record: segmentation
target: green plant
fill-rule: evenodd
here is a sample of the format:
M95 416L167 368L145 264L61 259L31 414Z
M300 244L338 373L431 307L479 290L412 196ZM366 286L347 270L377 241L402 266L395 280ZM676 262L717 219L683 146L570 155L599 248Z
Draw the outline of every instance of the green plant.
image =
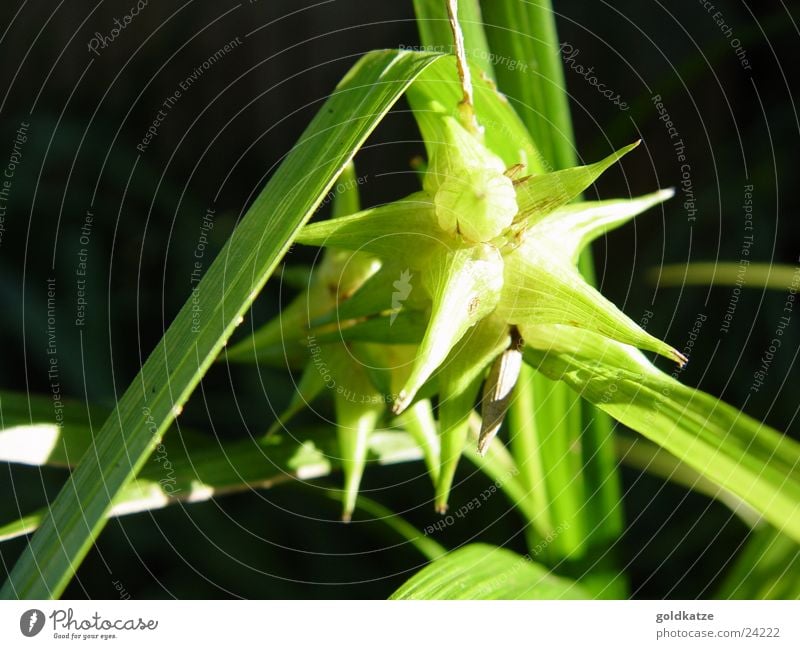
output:
M2 590L4 597L58 597L109 517L293 479L310 480L341 469L343 517L348 520L358 507L380 508L358 496L362 474L369 462L425 461L438 511L445 513L456 468L463 454L493 479L525 521L530 555L524 559L492 546L472 545L447 555L394 517L395 531L416 541L421 552L436 560L396 593L395 597L624 597L626 584L608 551L623 529L615 454L621 454L746 511L750 524L768 523L784 534L785 550L800 541L800 447L791 439L657 369L639 348L684 364L683 354L643 330L594 288L587 246L595 238L670 198L669 189L638 198L583 202L579 195L635 145L630 145L592 165L576 165L550 3L486 2L488 29L483 29L478 1L460 2L462 32L445 2L414 2L424 45L453 47L455 55L388 51L366 54L347 74L262 193L94 439L73 406L65 426L28 416L17 395L5 395L0 447L11 461L75 467L53 506L0 529L0 539L39 529ZM276 422L265 422L264 438L221 446L188 431L167 430L213 361L290 365L300 374L296 396ZM401 94L406 93L428 153L419 192L387 204L360 211L352 157ZM293 242L326 248L319 265L302 274L304 287L279 316L231 346L225 345ZM334 401L336 427L282 430L314 398ZM650 440L649 454L632 454L607 414ZM491 67L486 50L535 65L536 74ZM338 180L333 219L305 225ZM163 444L174 473L168 482L145 461ZM19 434L38 442L17 456ZM593 566L578 582L569 578L577 565ZM517 113L498 88L529 107ZM504 427L507 444L495 436ZM198 301L203 321L196 327Z

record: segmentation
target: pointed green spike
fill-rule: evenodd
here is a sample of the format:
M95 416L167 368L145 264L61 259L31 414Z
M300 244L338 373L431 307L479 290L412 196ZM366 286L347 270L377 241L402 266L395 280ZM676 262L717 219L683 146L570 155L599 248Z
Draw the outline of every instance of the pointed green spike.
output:
M489 316L464 335L442 365L438 379L440 396L439 413L441 444L441 468L436 487L435 507L437 512L443 513L447 510L449 495L457 466L466 444L470 426L470 418L487 367L510 343L508 328L502 320Z
M576 263L583 249L594 240L608 232L622 225L648 209L673 197L674 189L666 189L632 199L619 199L579 202L564 206L554 211L535 224L531 230L537 238L550 240L554 246L562 246L568 256Z
M338 440L344 477L343 520L349 521L354 510L368 454L370 437L385 409L383 396L374 388L363 367L354 362L344 345L326 347L332 380L336 383L333 387Z
M596 163L529 177L520 180L515 183L519 212L516 220L529 226L547 214L576 198L598 178L605 170L638 145L640 140L619 150Z
M535 236L530 236L516 249L505 257L505 279L502 293L498 306L498 313L513 325L561 324L594 331L609 338L660 354L682 365L688 360L679 352L664 342L647 333L595 289L589 285L573 266L552 250L547 241L538 241Z
M397 423L411 434L422 450L427 470L434 485L438 483L440 468L440 441L431 403L429 399L421 399L415 403L397 418Z
M446 397L440 396L439 416L441 435L441 468L435 491L435 510L442 514L447 511L450 492L459 461L463 452L468 439L470 417L483 379L482 375L473 378L472 383L459 393Z
M439 243L450 239L437 225L431 196L423 192L418 192L403 199L340 218L310 224L304 227L297 236L297 242L307 245L336 247L347 250L367 252L388 259L397 259L399 254L406 254L417 262L421 261L421 257Z
M485 244L437 252L432 255L429 266L422 275L422 281L432 298L432 310L429 324L421 345L412 371L394 406L394 412L399 414L409 405L419 389L445 359L453 347L470 328L490 313L498 303L503 280L503 261L498 251L493 247Z
M717 484L721 489L727 489L760 512L766 521L778 526L800 543L800 478L796 469L800 464L800 443L709 395L684 385L670 375L659 370L637 349L588 331L579 331L563 326L524 327L522 333L526 341L525 361L555 381L563 381L587 400L610 414L621 423L646 437Z

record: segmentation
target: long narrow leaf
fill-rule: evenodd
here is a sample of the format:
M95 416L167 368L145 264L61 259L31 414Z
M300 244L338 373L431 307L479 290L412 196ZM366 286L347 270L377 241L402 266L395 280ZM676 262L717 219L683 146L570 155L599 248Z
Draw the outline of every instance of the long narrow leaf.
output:
M224 444L208 443L200 447L179 442L166 442L160 446L136 478L120 491L106 516L113 517L153 510L180 503L193 503L236 492L267 488L289 481L305 481L327 476L342 467L338 445L331 429L274 435L256 440L229 442ZM367 461L383 465L420 459L422 455L413 437L406 432L381 430L373 433L368 444ZM47 509L42 510L0 527L0 541L33 532L47 516Z
M550 0L483 0L481 3L487 36L493 55L498 86L520 116L541 155L544 168L549 171L571 168L578 163L553 9ZM574 434L575 427L583 431L580 442L586 493L577 481L550 485L566 498L586 498L582 509L585 529L592 530L586 544L599 544L599 553L620 534L623 526L620 482L613 450L611 420L606 414L583 402L564 385L553 385L545 376L535 375L528 384L534 395L550 394L550 399L537 398L528 401L531 405L524 409L520 403L515 408L516 420L528 422L529 430L548 431L539 441L546 445L548 440L554 444ZM590 284L596 284L591 251L587 249L580 257L579 270ZM517 457L518 463L533 466L543 463L543 457L535 458ZM528 452L548 452L544 445L532 448L522 446ZM552 550L561 549L557 542Z
M744 599L753 600L776 599L800 599L800 545L771 526L764 526L752 533L714 596L720 599Z
M276 172L195 290L97 435L95 444L51 507L51 513L10 574L0 596L41 599L59 596L104 525L106 514L115 498L142 466L226 342L287 249L300 226L310 217L338 176L373 129L414 78L438 56L389 50L366 54L344 78Z
M686 264L672 264L652 269L648 274L648 280L661 286L707 285L722 286L746 286L752 288L764 288L786 290L792 287L797 288L800 283L800 268L785 265L762 263L750 263L746 265L739 263L728 263L697 262Z
M562 169L574 166L576 162L574 140L553 10L550 0L484 0L481 4L486 23L485 27L490 46L496 60L495 71L499 88L509 97L551 169Z
M573 328L556 326L522 331L527 343L526 360L555 380L563 380L589 401L657 444L716 484L734 494L760 513L763 517L795 540L800 542L800 444L711 396L686 386L654 367L638 350L588 332L582 333Z
M478 0L458 0L458 19L463 32L467 60L487 78L494 80L494 73ZM454 54L453 38L447 10L446 0L413 0L417 26L420 33L420 39L423 44L436 50Z
M472 544L463 547L435 561L416 574L392 595L390 599L401 600L545 599L576 599L589 598L589 594L575 582L552 575L541 565L505 549L483 544Z

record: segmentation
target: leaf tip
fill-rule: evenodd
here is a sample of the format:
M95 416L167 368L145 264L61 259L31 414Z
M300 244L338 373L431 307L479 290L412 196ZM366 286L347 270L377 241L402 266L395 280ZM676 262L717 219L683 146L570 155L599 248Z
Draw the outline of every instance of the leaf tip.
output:
M656 195L659 201L665 201L670 199L675 196L675 187L670 187L668 188L659 190Z

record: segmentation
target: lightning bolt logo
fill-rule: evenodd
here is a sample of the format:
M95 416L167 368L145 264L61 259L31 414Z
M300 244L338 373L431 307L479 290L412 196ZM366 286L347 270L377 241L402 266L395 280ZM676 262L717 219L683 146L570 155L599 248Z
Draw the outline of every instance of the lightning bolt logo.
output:
M38 634L44 626L45 622L45 617L43 612L37 609L29 609L22 614L20 618L20 630L23 635L27 637L32 637Z
M394 323L400 309L405 301L409 296L413 287L409 281L413 276L408 268L401 273L399 280L398 278L392 285L396 290L392 293L392 306L393 312L390 317L390 325Z

